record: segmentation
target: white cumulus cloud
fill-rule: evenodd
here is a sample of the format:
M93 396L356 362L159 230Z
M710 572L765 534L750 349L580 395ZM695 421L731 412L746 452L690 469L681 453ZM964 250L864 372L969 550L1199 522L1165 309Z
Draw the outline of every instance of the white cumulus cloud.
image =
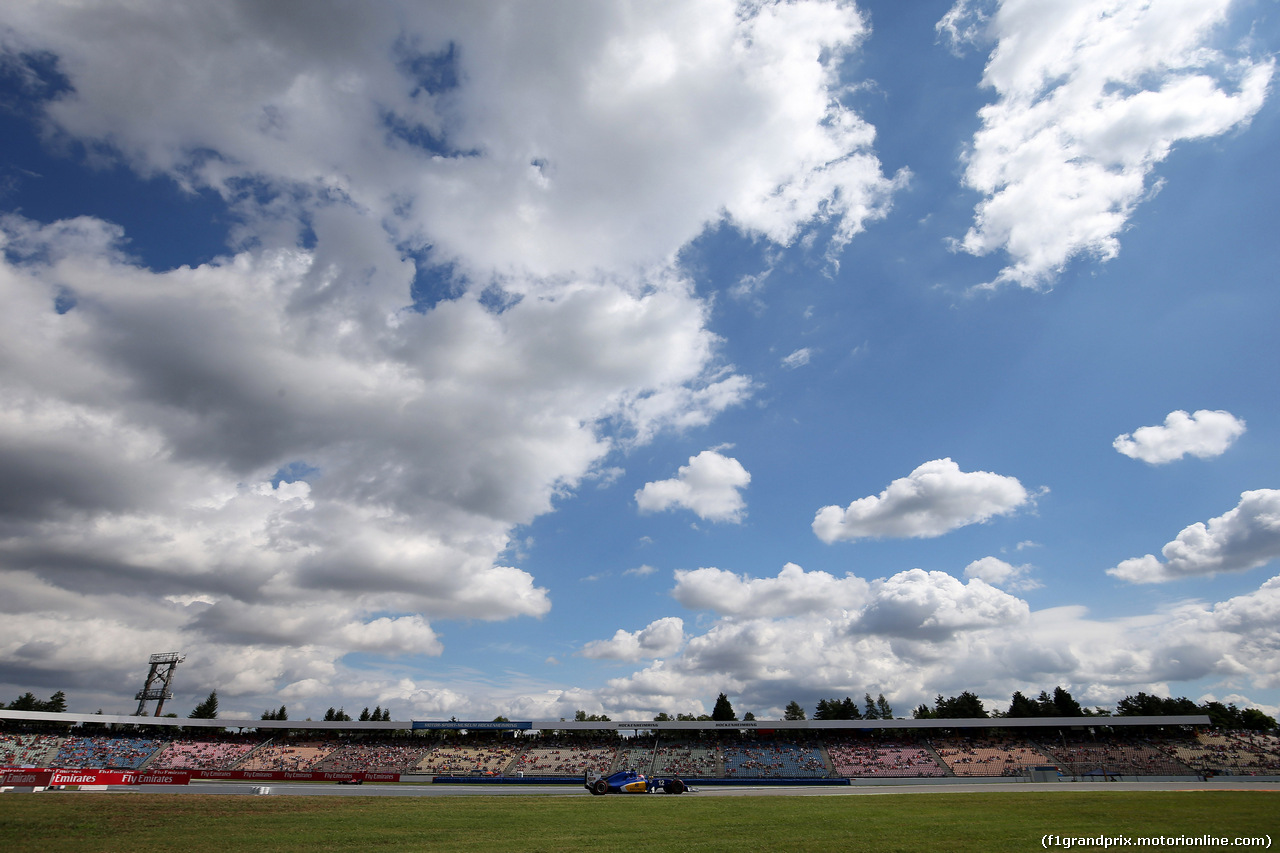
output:
M851 627L855 632L929 640L940 640L963 631L1020 624L1029 618L1027 603L975 577L964 583L944 572L913 569L873 583L871 603Z
M985 472L964 472L949 457L921 464L906 477L895 480L877 496L869 496L856 500L846 508L827 506L817 512L811 527L818 538L827 543L864 538L900 537L923 538L936 537L963 526L986 521L994 516L1011 514L1032 498L1016 478Z
M1191 577L1211 576L1221 572L1242 572L1264 565L1280 557L1280 490L1265 489L1244 492L1236 507L1206 523L1197 522L1185 528L1161 550L1164 563L1152 554L1125 560L1107 572L1111 575L1135 583L1156 583Z
M688 465L681 466L675 478L647 483L634 495L641 512L658 512L677 507L688 509L704 520L719 522L740 522L745 510L745 502L740 491L749 484L751 477L738 460L708 449L689 459Z
M969 563L964 570L965 577L979 579L993 586L1023 591L1040 588L1041 584L1027 576L1032 568L1030 564L1015 566L994 556L987 556Z
M635 632L629 632L619 629L611 639L587 642L580 653L583 657L635 661L645 658L662 658L677 653L684 641L684 621L678 617L664 617Z
M961 0L939 24L939 32L973 42L980 32L996 42L982 80L999 98L979 111L982 122L966 159L964 183L984 196L976 207L974 224L955 246L977 256L1004 249L1011 261L990 284L1014 283L1031 288L1046 287L1070 260L1082 255L1107 260L1119 252L1119 236L1137 205L1152 190L1146 178L1178 142L1217 136L1248 123L1266 99L1275 60L1225 55L1212 47L1215 30L1227 19L1231 0L1003 0L989 16L968 0Z
M716 568L677 571L673 597L684 606L692 610L712 610L725 616L744 617L772 617L802 615L807 613L858 609L865 604L869 596L868 582L851 574L841 578L819 571L807 571L795 564L788 562L774 578L751 578Z
M1152 464L1161 464L1180 459L1187 455L1206 458L1222 455L1246 430L1246 422L1225 411L1199 410L1191 414L1181 410L1168 413L1163 426L1145 426L1119 436L1112 442L1115 449L1124 455Z

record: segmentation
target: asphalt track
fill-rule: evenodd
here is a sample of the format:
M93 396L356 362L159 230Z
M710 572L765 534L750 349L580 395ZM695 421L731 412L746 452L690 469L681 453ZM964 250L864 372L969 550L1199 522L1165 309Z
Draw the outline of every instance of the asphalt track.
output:
M1020 781L975 783L814 786L721 786L694 788L689 795L703 797L766 796L855 796L936 793L1000 793L1111 791L1266 791L1280 793L1280 782L1242 779L1237 777L1202 781L1191 779L1184 781L1053 782L1035 783ZM385 785L369 784L358 786L315 783L256 784L252 783L197 782L187 786L108 786L107 790L114 793L157 793L178 795L189 794L254 796L256 788L268 790L270 796L373 796L396 797L502 796L585 797L593 796L584 787L569 785L471 785L467 784Z

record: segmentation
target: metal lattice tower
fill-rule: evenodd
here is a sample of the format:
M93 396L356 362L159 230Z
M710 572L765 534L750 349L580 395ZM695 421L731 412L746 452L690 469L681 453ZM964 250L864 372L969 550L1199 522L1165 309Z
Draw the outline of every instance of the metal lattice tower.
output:
M140 701L135 716L145 716L147 701L158 700L154 716L160 717L165 699L173 698L170 686L177 665L185 660L185 656L177 652L150 655L150 669L143 688L134 697Z

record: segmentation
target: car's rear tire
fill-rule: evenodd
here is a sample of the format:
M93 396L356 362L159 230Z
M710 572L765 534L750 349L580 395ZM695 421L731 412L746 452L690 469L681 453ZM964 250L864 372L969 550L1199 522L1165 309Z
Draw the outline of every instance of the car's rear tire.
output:
M608 782L604 779L598 779L593 785L591 790L594 795L605 795L608 791Z

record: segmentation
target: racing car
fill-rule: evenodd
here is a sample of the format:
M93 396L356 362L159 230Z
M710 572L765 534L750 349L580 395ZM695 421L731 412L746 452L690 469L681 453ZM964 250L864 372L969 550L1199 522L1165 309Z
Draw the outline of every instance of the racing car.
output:
M589 770L584 776L584 786L594 795L603 795L611 793L654 793L681 794L691 789L679 778L651 778L634 770L620 770L608 775Z

